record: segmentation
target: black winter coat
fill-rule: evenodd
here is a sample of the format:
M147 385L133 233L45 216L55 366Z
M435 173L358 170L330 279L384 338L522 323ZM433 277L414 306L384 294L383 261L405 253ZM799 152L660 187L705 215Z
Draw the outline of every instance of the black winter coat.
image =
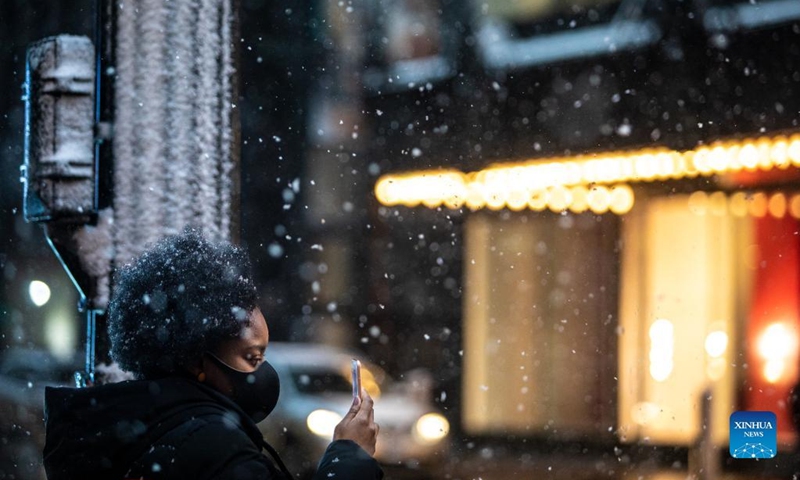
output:
M263 438L255 423L230 400L210 387L187 378L174 377L148 381L131 381L82 389L68 388L47 388L45 394L46 445L44 451L44 465L49 480L97 479L107 480L140 479L154 480L193 479L277 480L286 478L277 454L268 447L279 466L262 453ZM384 475L378 463L354 442L346 440L332 442L320 461L315 479L380 480Z

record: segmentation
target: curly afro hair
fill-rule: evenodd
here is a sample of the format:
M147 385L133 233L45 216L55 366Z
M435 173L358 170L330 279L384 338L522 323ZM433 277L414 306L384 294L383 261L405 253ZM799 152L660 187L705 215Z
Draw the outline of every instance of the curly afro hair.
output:
M120 268L115 276L115 284L108 310L108 325L112 358L124 369L134 374L138 378L155 378L182 373L206 351L215 349L221 341L236 337L249 320L250 314L256 307L257 293L252 276L249 258L244 250L227 243L213 244L203 238L198 230L189 227L180 234L166 237L151 247L132 263Z

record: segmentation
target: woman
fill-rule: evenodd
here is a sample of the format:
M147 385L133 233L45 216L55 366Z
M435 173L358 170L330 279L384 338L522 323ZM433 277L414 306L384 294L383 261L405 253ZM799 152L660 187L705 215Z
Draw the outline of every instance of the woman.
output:
M265 358L270 334L264 316L256 305L257 296L245 251L228 244L214 245L203 239L197 231L189 229L163 240L118 272L107 316L112 358L135 376L136 380L81 389L48 388L45 395L47 438L43 456L48 479L283 479L291 476L275 452L264 441L256 425L272 411L279 397L278 375ZM321 459L315 478L370 480L384 477L380 467L373 457L378 430L373 418L373 401L364 389L335 430L332 442ZM261 452L263 446L270 453L272 460Z

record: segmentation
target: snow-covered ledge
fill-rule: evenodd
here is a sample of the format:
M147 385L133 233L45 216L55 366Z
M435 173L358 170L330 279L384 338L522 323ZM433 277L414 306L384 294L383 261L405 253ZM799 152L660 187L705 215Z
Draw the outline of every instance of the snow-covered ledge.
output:
M372 91L380 94L414 89L415 88L426 88L452 77L456 71L453 61L449 59L444 55L435 55L421 58L398 61L393 63L386 69L373 68L366 71L363 77L363 84Z
M484 65L491 70L500 70L532 67L557 62L610 54L622 51L639 49L655 43L663 36L661 30L655 22L650 20L620 20L597 26L585 27L521 39L514 38L509 28L499 21L489 21L480 26L477 36L478 52Z
M703 20L704 26L711 31L721 31L725 32L743 29L755 29L768 27L791 22L800 19L800 1L794 0L773 0L754 3L741 3L730 6L709 8L704 15Z

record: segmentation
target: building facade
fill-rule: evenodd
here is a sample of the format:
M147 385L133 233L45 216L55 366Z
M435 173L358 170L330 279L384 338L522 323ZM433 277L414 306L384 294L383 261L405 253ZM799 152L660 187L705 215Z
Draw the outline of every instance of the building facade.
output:
M362 165L376 176L368 237L369 306L381 305L368 315L387 334L398 369L424 364L437 376L439 400L449 408L463 435L606 444L640 444L691 447L708 431L718 449L726 447L728 418L736 410L771 410L778 416L779 449L791 450L797 441L789 392L798 379L798 248L800 133L798 129L800 38L797 6L790 2L543 2L458 2L410 0L375 9L362 36L367 48L359 131L368 159Z

